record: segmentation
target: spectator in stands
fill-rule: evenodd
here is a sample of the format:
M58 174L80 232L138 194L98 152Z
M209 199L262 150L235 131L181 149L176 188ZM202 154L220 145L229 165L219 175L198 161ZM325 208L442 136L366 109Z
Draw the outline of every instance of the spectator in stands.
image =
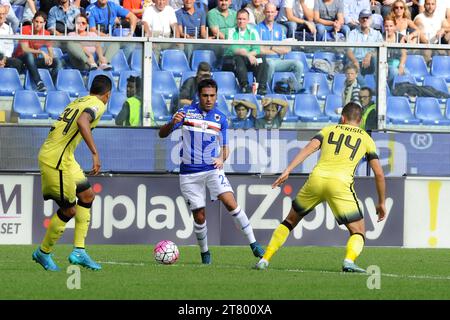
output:
M256 120L255 125L255 129L278 129L281 127L283 119L287 111L288 106L288 102L284 100L276 98L263 98L261 103L263 107L264 113L264 117Z
M364 75L368 74L372 74L375 72L376 60L375 56L376 52L374 48L351 48L347 50L347 60L357 67L358 73L358 82L361 86L365 85ZM384 41L380 32L370 27L372 13L368 10L362 10L359 15L359 20L360 26L349 33L347 41L351 43L378 42Z
M138 37L142 35L142 17L144 10L144 1L140 0L123 0L123 7L131 12L136 16L137 20L136 29L135 28L135 33Z
M211 78L211 69L210 65L206 62L201 62L198 66L197 72L196 76L188 78L189 79L185 80L180 89L179 100L179 107L182 107L186 105L190 105L193 101L198 99L197 93L198 82L199 84L202 80Z
M264 20L265 16L264 14L264 10L265 6L262 4L262 0L253 0L245 6L245 10L249 13L249 24L254 25L256 25Z
M265 20L257 25L256 29L261 40L266 41L282 41L286 39L285 29L279 24L274 21L277 15L276 7L271 3L267 3L264 10ZM299 82L302 78L302 76L304 67L301 61L295 59L267 58L268 68L267 80L271 81L274 72L293 72ZM291 51L290 46L270 46L272 47L261 46L261 54L267 55L271 55L275 54L280 55L284 55Z
M305 33L305 39L309 39L313 38L316 33L316 29L315 25L313 21L314 17L313 8L314 10L314 0L283 0L281 6L277 21L281 24L286 28L286 34L288 38L296 38L296 32L297 31L308 31L308 34ZM303 36L296 39L303 40Z
M436 0L425 0L424 7L424 12L417 15L414 21L417 26L421 32L421 43L429 43L433 44L438 43L448 43L450 36L450 22L446 19L450 19L450 16L445 19L445 12L443 17L439 12L436 12Z
M377 128L377 114L376 105L374 101L372 100L373 96L372 90L368 87L362 87L359 92L359 99L363 110L362 115L360 126L363 130L369 131Z
M37 11L35 0L10 0L10 4L13 5L20 5L24 6L24 10L21 22L25 24L31 24L31 20L32 20Z
M407 7L403 0L398 0L393 3L392 8L392 12L389 14L393 16L396 29L399 34L405 37L406 42L414 43L418 42L420 34L419 30L415 23L411 19L410 12Z
M350 30L348 26L344 24L344 7L343 0L315 0L314 7L314 20L316 24L317 34L317 38L320 42L326 39L331 40L338 40L342 38L337 34L339 33L343 34L346 38Z
M169 0L169 5L176 11L182 8L183 6L183 0Z
M253 103L249 101L245 100L235 99L232 103L232 107L234 107L236 114L236 118L231 119L231 129L250 129L255 127L255 123L257 116L257 106Z
M222 70L234 72L244 93L251 93L253 88L249 85L247 72L251 71L255 74L256 80L259 85L257 91L259 95L265 95L267 91L267 77L268 65L264 56L260 56L260 47L256 45L235 44L226 47ZM249 14L246 10L242 9L237 13L237 26L234 30L230 30L230 33L227 39L246 41L247 40L256 41L260 39L255 29L248 27Z
M447 0L436 0L436 7L435 11L436 17L441 20L450 19L450 2ZM419 12L422 13L425 11L424 2L423 0L423 5L419 6Z
M58 35L66 35L67 33L75 31L75 17L80 14L80 9L74 5L69 3L69 0L58 0L58 5L51 8L48 17L47 28L51 34Z
M141 81L141 77L129 76L127 80L127 98L123 105L121 110L115 119L115 124L122 126L130 126L134 127L142 125L142 99L141 94L142 90ZM156 124L154 120L153 111L150 115L151 126L155 126Z
M344 90L342 94L342 104L344 107L347 103L352 102L360 104L359 96L360 88L357 80L357 76L358 68L351 64L349 64L344 68L345 76L346 76Z
M18 18L15 13L14 9L13 9L9 0L0 0L0 4L1 6L5 6L7 14L6 17L6 23L10 25L14 33L18 30L20 22Z
M207 21L208 25L212 38L222 39L226 39L226 35L227 35L230 29L234 29L236 26L236 18L237 14L235 10L229 8L231 0L217 0L217 7L209 11L207 15Z
M388 84L392 90L393 81L396 75L403 75L409 73L405 67L407 56L407 52L405 49L389 48L387 60L388 64ZM384 38L385 42L392 43L406 43L406 37L399 33L394 23L395 17L391 14L386 16L384 22L384 27L385 31Z
M371 0L344 0L344 23L352 30L358 27L359 25L359 13L363 10L371 10L370 1Z
M14 41L10 39L0 39L0 68L6 67L9 68L15 68L20 73L22 69L22 61L18 59L12 57L14 49ZM14 33L12 29L9 25L4 22L6 22L8 7L4 5L0 5L0 37L4 35L13 35Z
M18 45L13 55L21 60L22 60L29 72L32 79L36 85L36 90L39 92L43 92L47 90L38 72L38 68L49 68L54 82L56 82L58 72L62 67L61 61L56 57L54 55L52 44L50 41L33 40L20 40ZM47 18L46 14L38 11L33 18L32 22L32 26L28 25L22 28L22 35L51 35L45 28L45 25ZM47 47L47 52L41 49Z
M98 68L105 71L112 70L112 66L109 62L112 58L111 47L107 47L106 55L104 55L102 47L100 43L75 41L68 41L66 44L67 49L71 66L82 71L87 70L94 70ZM88 17L83 13L75 17L76 31L68 34L70 36L93 37L98 35L94 32L87 30L88 24ZM97 54L98 64L95 61L94 54Z

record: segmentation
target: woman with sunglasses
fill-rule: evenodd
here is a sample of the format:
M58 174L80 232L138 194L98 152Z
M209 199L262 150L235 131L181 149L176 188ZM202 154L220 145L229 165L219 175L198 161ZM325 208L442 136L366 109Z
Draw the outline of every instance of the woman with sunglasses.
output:
M411 14L407 7L405 2L402 0L398 0L393 3L390 15L392 15L394 19L394 22L398 32L405 37L406 42L411 43L417 43L420 36L420 32L418 28L415 24L411 19Z

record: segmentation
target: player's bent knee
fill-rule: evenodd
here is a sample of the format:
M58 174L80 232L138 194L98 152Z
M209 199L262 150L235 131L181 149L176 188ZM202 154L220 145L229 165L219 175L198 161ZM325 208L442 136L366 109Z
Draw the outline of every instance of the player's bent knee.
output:
M69 208L61 209L63 215L69 219L70 219L76 215L76 209L75 207L71 207Z
M95 198L95 194L93 190L90 188L86 190L78 194L77 193L78 200L79 198L78 202L89 203L93 204L91 203L93 202Z

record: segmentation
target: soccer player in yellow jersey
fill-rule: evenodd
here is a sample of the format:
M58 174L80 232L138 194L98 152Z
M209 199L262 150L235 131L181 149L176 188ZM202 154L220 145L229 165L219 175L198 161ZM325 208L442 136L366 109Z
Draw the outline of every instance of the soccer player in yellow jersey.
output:
M54 246L64 232L66 223L75 216L74 249L69 257L69 263L76 264L95 270L100 270L101 266L91 259L85 250L85 242L90 220L90 211L95 195L82 169L75 159L74 152L82 138L92 153L93 167L90 174L98 175L101 165L98 152L92 136L91 130L95 128L106 109L106 104L110 97L112 85L111 81L107 76L99 75L94 78L91 86L89 95L75 100L68 104L62 113L52 126L48 135L40 150L38 158L41 175L42 189L44 200L52 199L58 204L59 209L52 217L44 238L40 246L32 255L33 260L42 265L45 270L59 271L58 267L53 260L51 254Z
M264 255L254 268L262 270L267 268L270 260L275 253L285 242L291 230L310 212L321 202L326 201L332 210L336 220L340 225L345 224L350 234L346 249L346 255L341 269L345 272L358 272L362 273L366 271L355 264L355 260L362 251L365 239L365 228L363 218L354 189L354 173L360 161L365 155L375 175L376 188L378 195L378 202L376 209L378 216L378 221L382 221L386 215L385 202L385 185L384 174L376 153L375 143L365 130L359 128L362 112L361 106L350 101L342 110L341 124L328 126L322 129L296 156L276 181L272 184L273 188L282 185L288 178L291 171L313 153L321 148L320 158L305 184L297 194L292 203L292 207L287 217L277 228L274 232Z

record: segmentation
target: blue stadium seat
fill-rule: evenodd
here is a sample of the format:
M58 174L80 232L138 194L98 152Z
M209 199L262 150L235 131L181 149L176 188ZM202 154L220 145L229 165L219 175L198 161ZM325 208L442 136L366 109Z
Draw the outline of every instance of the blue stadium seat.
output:
M345 88L345 82L346 78L345 74L341 73L336 73L334 76L332 87L332 92L336 95L342 95Z
M416 118L420 119L424 125L450 125L450 120L445 118L441 112L439 103L436 98L426 97L417 97L415 108L415 112Z
M22 21L24 10L24 5L11 5L12 9L14 10L15 14L19 21Z
M12 108L18 115L19 119L48 119L49 115L45 112L42 111L41 106L38 95L34 91L28 90L17 90L14 95L13 101Z
M290 51L289 53L285 54L284 58L285 60L288 59L300 60L302 63L304 68L303 69L303 73L309 72L310 69L308 63L307 58L304 52L300 51Z
M201 61L202 62L206 62L211 66L211 70L213 71L217 70L217 59L214 51L210 50L194 50L192 54L191 65L191 70L196 72Z
M54 56L61 60L64 59L64 54L60 48L56 47L52 47ZM47 46L46 48L45 46L41 48L41 50L47 53L48 53L48 51Z
M314 83L318 83L319 85L319 89L317 94L317 98L321 100L325 100L326 96L331 93L329 88L326 74L322 73L315 73L309 72L305 74L304 79L303 85L307 93L311 94L311 90Z
M117 76L121 73L119 72L130 70L127 60L124 53L122 49L120 49L114 56L111 61L111 64L113 68L113 76Z
M142 56L142 49L136 49L132 52L131 57L130 66L132 70L139 71L137 72L142 73L142 65L143 61ZM160 70L158 62L153 54L152 65L153 70Z
M284 122L297 122L299 119L297 115L295 115L295 114L291 108L290 104L289 104L287 96L282 94L268 94L264 96L267 98L274 98L283 100L287 102L288 102L288 106L287 111L283 119ZM263 114L264 116L264 111Z
M300 121L307 122L327 122L330 120L329 117L324 115L321 110L317 97L311 94L297 94L294 103L294 113L299 117Z
M37 92L39 96L44 96L46 95L48 91L55 91L56 89L53 82L51 75L48 69L43 69L39 68L38 70L39 74L47 89L47 92ZM36 88L36 84L32 80L29 71L27 70L25 78L25 84L24 88L27 90L35 90Z
M414 76L416 80L421 82L423 81L425 76L429 75L428 69L424 59L423 56L419 55L407 55L406 63L405 66L408 70L410 74Z
M420 120L414 117L410 107L408 98L399 96L387 96L387 108L386 113L387 119L387 123L396 124L407 124L416 125L420 124Z
M96 69L98 70L93 70L89 72L88 78L88 82L87 88L90 89L93 79L98 75L104 75L108 77L112 82L112 91L117 91L114 78L113 73L112 71L107 71Z
M217 98L217 109L227 116L227 118L231 117L231 113L228 107L226 100L224 96L219 94Z
M49 114L52 119L57 119L62 112L65 108L71 101L68 93L64 91L48 91L48 93L45 101L44 110Z
M233 72L225 71L218 71L213 73L213 79L217 82L218 86L218 94L226 95L224 96L227 98L233 98L234 96L238 91L238 85L237 81Z
M394 90L395 88L398 83L402 83L406 82L417 85L417 83L414 76L412 75L397 75L394 77L393 86Z
M191 71L189 64L184 51L176 49L169 49L161 51L161 69L164 71L168 71L172 72L175 76L179 76L181 77L183 73L187 71Z
M366 75L365 75L364 79L366 83L366 86L373 90L375 93L377 86L377 84L376 79L374 74L368 74Z
M108 102L107 110L114 118L118 115L122 108L123 103L124 103L127 98L126 94L123 93L118 91L114 91L116 92L112 92L111 96Z
M336 61L336 56L334 52L330 52L318 51L314 53L313 60L316 59L322 59L330 61L328 62L332 62Z
M445 114L446 119L450 119L450 99L447 99L445 111L444 115Z
M129 32L130 32L130 28L122 28L121 26L118 28L114 28L112 34L113 37L124 37L128 36Z
M71 97L77 97L83 92L87 90L84 84L84 82L80 72L78 69L59 69L56 85L57 90L65 91L69 93Z
M126 93L127 83L127 79L131 76L141 76L141 75L138 71L132 70L123 70L125 71L121 71L119 76L118 91L125 93ZM142 81L142 76L141 79Z
M169 121L172 117L172 116L169 112L163 97L162 94L154 93L152 95L152 110L154 114L154 117L155 121L165 121L163 122Z
M448 88L444 78L431 76L425 76L423 85L426 86L430 86L438 90L447 94L449 94ZM447 99L440 99L439 98L440 102L445 103Z
M15 68L0 68L0 79L2 79L2 83L0 87L0 96L13 96L16 91L19 90L23 90L23 87L17 71Z
M324 111L325 115L329 116L332 122L339 122L341 115L336 113L335 110L338 108L342 107L342 97L339 95L331 94L326 97Z
M297 88L301 88L300 81L302 79L298 79L296 78L294 73L292 72L274 72L273 77L272 76L271 88L272 92L275 92L276 81L277 82L283 79L291 79L297 84ZM291 100L294 100L295 98L295 94L291 94L293 95L286 95L287 98Z
M450 82L450 56L433 56L432 60L431 69L431 74L434 76L445 78L446 82Z
M175 79L173 75L170 71L157 71L152 73L152 94L158 93L163 95L165 99L166 98L173 98L178 97L178 93L179 94Z

